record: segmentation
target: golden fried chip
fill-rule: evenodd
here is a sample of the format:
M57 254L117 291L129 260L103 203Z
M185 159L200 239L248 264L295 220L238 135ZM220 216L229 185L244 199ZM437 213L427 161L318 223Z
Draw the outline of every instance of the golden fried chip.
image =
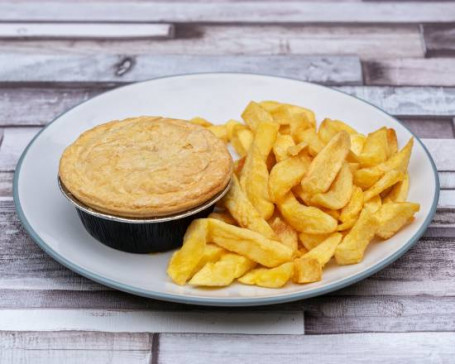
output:
M388 144L387 157L390 158L390 157L398 152L398 142L396 133L394 129L390 128L388 128L387 131L387 140Z
M364 201L364 208L368 210L372 213L374 213L378 211L381 208L382 204L382 200L380 196L381 195L375 195L367 201Z
M364 253L368 245L373 238L379 226L378 221L372 212L366 209L363 209L358 219L352 228L337 247L335 253L335 257L338 264L343 265L359 263L363 259Z
M171 258L168 267L167 272L171 279L177 284L182 285L190 278L201 259L202 259L206 245L208 230L208 219L197 219L192 222L186 231L181 249L174 253Z
M275 215L269 221L270 226L278 237L278 240L290 248L291 248L294 253L296 253L298 246L298 232L294 229L279 216Z
M311 198L312 203L329 209L336 210L343 208L349 201L352 193L353 187L353 176L350 168L348 163L344 162L338 174L335 179L330 188L327 192L314 195L312 199Z
M320 281L322 278L322 267L318 260L314 258L307 258L304 256L294 260L294 275L293 279L295 283L299 283L301 284L306 283L310 283Z
M289 147L287 151L288 155L291 156L296 156L306 149L308 148L308 144L304 142L301 142L301 143Z
M362 134L352 134L350 135L351 145L351 150L356 156L360 155L362 151L367 137Z
M208 217L211 218L219 220L232 225L237 225L237 222L233 217L228 211L216 211L218 212L214 212L210 213Z
M333 256L337 247L343 238L342 234L338 233L335 233L328 236L325 240L320 243L306 254L302 258L312 258L317 260L320 264L322 268L328 263Z
M255 285L263 287L272 288L278 288L282 287L293 277L294 271L294 262L288 262L274 268L257 268L250 271L237 280L241 283L251 285Z
M352 227L359 214L362 209L364 202L363 192L361 188L354 186L352 192L350 199L348 203L341 211L339 219L342 223L338 228L338 230L345 230Z
M247 153L253 141L254 136L250 129L244 128L236 128L233 132L231 139L230 137L230 142L232 146L236 152L240 157L246 156Z
M387 195L384 200L384 202L405 202L407 199L409 188L409 175L410 174L406 173L404 179L393 186L391 190Z
M376 234L383 239L388 239L394 235L412 218L414 214L418 212L420 208L420 204L408 202L390 202L384 204L381 208L376 214L376 216L379 222L379 227Z
M347 132L348 134L353 135L358 134L357 131L345 123L338 120L334 120L326 118L322 122L319 128L318 133L320 140L325 144L327 144L339 131L343 130Z
M225 125L211 125L213 126L208 126L206 129L210 130L213 134L226 143L230 140L228 140L227 130Z
M223 206L228 210L235 220L240 226L257 232L270 239L277 239L277 237L273 230L269 225L265 219L261 216L248 199L246 195L241 188L238 180L236 176L232 176L232 181L231 188L221 201Z
M205 119L200 117L196 117L191 119L190 118L189 122L196 125L199 125L203 127L208 127L214 125Z
M278 207L282 215L291 226L299 232L303 232L311 234L322 234L334 232L337 227L337 222L334 218L315 207L308 207L301 204L297 201L292 192L288 192L278 203Z
M190 278L196 273L202 269L207 263L214 262L218 261L221 257L222 256L228 252L224 249L214 244L208 243L205 247L201 258L190 277L188 278Z
M270 201L277 202L292 189L292 188L300 183L303 177L308 170L310 165L310 160L305 154L301 155L293 156L276 164L271 170L268 183Z
M225 249L246 257L266 267L274 267L291 260L293 255L292 249L277 241L271 240L256 232L243 228L236 227L214 219L207 219L209 222L209 241L213 242Z
M308 150L310 154L310 155L315 156L324 148L324 145L320 140L314 128L310 128L308 129L302 130L297 133L293 134L293 138L295 139L298 144L303 143L309 144L308 145Z
M249 200L264 219L268 219L273 215L274 205L271 201L269 196L268 185L269 173L267 167L266 161L276 139L278 131L278 124L274 123L262 122L257 125L255 136L246 158L245 164L240 175L240 183Z
M403 172L396 170L390 170L383 175L374 185L364 192L364 197L365 201L369 201L368 200L384 191L390 187L401 181L405 178L405 174Z
M276 140L273 146L273 152L275 156L277 162L281 162L289 157L289 153L288 152L289 148L295 146L295 143L291 135L289 135L278 133Z
M329 142L313 160L306 175L302 181L301 184L303 190L313 195L318 193L322 193L327 191L339 172L347 155L350 148L350 142L349 135L346 131L341 131L333 138Z
M387 128L384 127L372 133L369 133L365 141L362 152L359 155L359 160L362 167L369 167L374 166L383 162L387 160L388 154Z
M300 233L299 235L299 239L301 243L305 248L306 250L310 251L317 246L322 242L328 238L330 234L314 234Z
M234 134L234 131L240 129L245 129L249 130L246 126L238 121L231 119L225 123L227 134L229 141L231 140Z
M411 138L405 146L397 153L392 156L385 162L373 167L360 169L354 173L354 183L363 189L367 189L375 183L387 172L394 169L398 170L404 173L406 173L409 162L413 145L413 138Z
M229 286L236 278L240 277L250 270L255 267L256 263L245 257L237 254L227 253L222 256L217 262L209 262L203 266L201 270L196 273L188 283L195 286L218 287Z
M272 112L281 105L281 103L274 101L262 101L258 103L262 108L271 113Z
M261 122L274 123L273 118L269 112L264 109L257 103L252 101L248 104L246 108L241 115L246 124L254 131Z
M243 169L246 159L246 157L242 157L235 161L234 162L234 171L235 175L239 176L241 173L241 172Z

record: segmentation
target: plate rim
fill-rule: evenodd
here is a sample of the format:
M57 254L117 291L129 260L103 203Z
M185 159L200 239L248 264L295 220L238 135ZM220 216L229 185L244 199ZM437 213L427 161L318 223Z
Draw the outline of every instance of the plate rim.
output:
M440 191L440 183L437 168L431 155L422 141L409 128L396 118L376 105L340 90L327 86L294 78L247 72L195 72L181 74L167 75L125 85L107 91L79 103L59 114L34 136L23 151L15 168L13 183L13 199L18 217L26 231L38 246L55 260L70 270L102 285L135 295L159 300L193 305L234 307L235 306L258 306L276 304L306 299L326 294L343 288L356 283L376 273L392 263L414 246L427 229L436 212ZM341 93L367 104L383 113L405 128L422 147L430 161L435 182L435 189L432 204L428 215L422 225L412 237L399 249L394 253L365 270L344 279L310 291L296 292L275 297L246 298L220 298L189 296L147 290L118 282L88 270L68 260L49 246L34 229L26 218L20 202L18 191L18 185L23 161L34 142L47 128L61 117L75 108L85 103L119 89L163 79L198 75L239 75L264 77L289 80L303 83Z

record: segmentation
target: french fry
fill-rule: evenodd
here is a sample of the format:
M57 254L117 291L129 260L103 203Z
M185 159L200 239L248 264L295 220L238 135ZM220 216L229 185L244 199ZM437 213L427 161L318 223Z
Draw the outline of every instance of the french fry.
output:
M367 137L362 151L359 156L359 160L362 167L371 167L386 161L388 156L388 149L387 128L384 127L372 133L369 133Z
M305 248L306 250L310 251L317 246L322 242L328 238L330 234L314 234L300 233L299 235L299 239L301 243Z
M230 142L232 138L236 129L247 129L249 130L246 126L238 121L231 119L225 123L225 125L228 138L228 139Z
M277 162L281 162L289 157L289 153L288 152L289 148L295 146L295 143L291 135L289 135L278 133L276 140L273 146L273 152L275 156Z
M342 234L338 233L333 233L302 257L305 258L313 258L318 261L322 268L327 264L334 255L337 247L343 238Z
M345 230L351 228L354 224L360 213L362 209L364 202L363 192L361 188L354 186L352 192L350 199L348 203L341 211L339 219L343 223L338 226L338 231Z
M293 255L292 249L277 241L271 240L256 232L243 228L236 227L214 219L208 219L209 229L209 241L213 242L225 249L246 257L266 267L274 267L291 260Z
M193 124L203 126L201 127L206 127L213 126L213 124L205 119L200 117L196 117L189 120L189 122Z
M257 127L253 142L247 154L245 164L240 174L240 184L252 204L264 219L268 219L273 215L274 205L270 199L268 188L269 173L267 167L266 160L275 142L278 131L278 124L274 123L260 122Z
M338 120L334 120L326 118L322 122L319 128L318 133L320 140L325 144L327 144L339 131L343 130L347 132L348 134L353 135L358 134L358 132L347 124L343 122Z
M367 137L362 134L351 134L350 136L351 146L351 150L356 156L360 155L362 151Z
M356 264L363 260L364 253L368 245L373 238L379 226L378 219L368 209L363 209L358 219L352 228L337 247L335 253L335 259L339 265Z
M288 262L274 268L257 268L252 270L241 277L237 280L241 283L249 285L255 285L263 287L272 288L278 288L282 287L293 277L294 271L294 262Z
M330 189L327 192L314 195L311 201L315 204L329 209L336 210L343 208L349 201L352 193L353 187L353 176L350 168L348 163L344 162ZM269 187L270 189L270 182Z
M230 142L232 146L236 152L240 157L246 156L247 153L253 141L254 136L250 129L244 128L237 128L233 132L231 137Z
M235 161L234 162L234 173L237 177L238 176L240 175L242 170L243 170L244 164L245 166L246 157L242 157Z
M203 253L203 254L200 260L189 278L190 278L204 267L207 263L214 262L218 261L221 257L222 256L228 252L224 249L214 244L208 243L205 247Z
M302 155L293 156L276 164L271 170L268 183L270 201L277 202L295 186L299 184L305 174L308 170L311 162L306 155L302 153Z
M341 168L350 148L350 142L349 135L346 131L341 131L335 136L329 142L313 160L306 175L302 180L301 185L303 190L313 195L318 193L322 193L327 191Z
M252 101L248 104L246 108L241 115L246 124L254 131L261 122L274 123L273 118L269 112L264 109L257 103Z
M405 146L397 153L392 156L385 162L373 167L360 169L354 173L354 183L363 189L367 189L375 183L387 172L394 169L398 170L404 173L406 173L409 162L412 150L413 144L413 138L411 138Z
M394 185L391 190L387 195L384 200L385 203L390 202L405 202L407 199L409 187L409 175L410 174L406 173L403 180Z
M308 144L304 142L301 142L301 143L289 147L287 151L287 154L290 156L296 156L306 149L308 148Z
M271 114L275 122L282 125L290 125L292 134L292 130L312 128L316 127L315 126L315 119L314 114L310 110L299 107L294 105L286 104L281 104L272 110Z
M406 202L390 202L384 204L381 208L376 214L376 216L379 222L379 227L376 233L376 235L383 239L387 239L391 237L397 233L403 226L407 224L410 219L419 211L420 205L416 203Z
M282 215L291 226L299 232L303 232L311 234L320 234L331 233L335 231L337 227L337 222L334 218L315 207L308 207L301 204L297 201L292 192L288 192L278 203L278 207Z
M394 129L390 128L388 128L387 131L387 140L388 144L387 157L390 158L390 157L398 152L398 142L396 133Z
M268 238L276 240L277 237L274 231L254 207L248 199L246 195L241 188L238 180L236 176L233 176L231 187L227 194L223 198L221 202L224 207L228 210L235 220L241 227L246 228L259 233Z
M218 211L216 212L214 212L210 213L208 217L211 218L219 220L232 225L237 225L237 222L228 211L221 211L223 212Z
M211 125L213 126L208 126L206 129L210 130L213 134L226 143L229 141L228 138L227 130L225 125Z
M308 150L310 154L310 155L315 156L324 148L324 145L320 140L314 128L308 128L310 129L305 129L293 134L293 138L295 139L298 144L303 143L309 144L308 145Z
M366 201L386 190L390 187L401 181L405 178L405 174L403 172L396 170L390 170L383 175L374 185L364 192L364 197L365 201Z
M271 113L272 112L281 105L281 103L274 101L262 101L258 103L262 108Z
M364 201L364 208L368 210L372 213L374 213L378 211L381 208L382 204L382 200L380 196L381 195L375 195L367 201Z
M322 267L318 260L314 258L308 257L303 256L303 257L294 260L294 275L293 279L295 283L300 283L300 284L316 282L322 280Z
M278 237L278 240L285 245L292 249L294 254L298 251L298 232L294 229L279 216L273 216L269 221L270 226Z
M237 254L227 253L222 256L217 262L208 262L195 274L189 282L190 285L212 287L221 287L230 285L236 278L240 277L250 270L255 267L256 263L245 257Z
M208 219L197 219L192 222L185 233L183 245L178 251L173 254L170 260L167 271L170 278L177 284L184 285L194 272L194 271L202 257L206 246L208 230Z

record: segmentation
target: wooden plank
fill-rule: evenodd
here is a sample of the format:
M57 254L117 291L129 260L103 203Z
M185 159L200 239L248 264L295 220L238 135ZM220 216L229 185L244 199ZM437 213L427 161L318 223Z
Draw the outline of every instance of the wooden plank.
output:
M48 55L0 54L0 82L9 83L27 82L32 83L78 83L117 84L140 81L167 75L201 72L227 71L244 72L256 72L260 69L263 73L300 79L328 84L359 84L363 81L359 58L350 56L214 56L155 55L120 56L108 55L85 56L75 55Z
M160 335L160 364L172 364L184 361L188 364L200 363L202 356L207 363L227 364L240 364L303 362L331 363L335 362L356 364L361 363L379 364L386 363L405 364L409 363L420 364L426 364L431 362L450 363L455 353L455 333L404 333L400 334L386 333L377 333L373 334L317 335L289 336L284 337L276 336L254 336L248 337L241 335L198 335L168 334Z
M224 2L215 4L205 3L147 3L141 2L119 3L111 7L106 7L103 2L79 3L23 2L19 8L12 3L0 3L1 21L117 21L130 22L137 21L156 22L211 23L215 22L224 23L371 23L422 23L435 22L446 23L455 21L455 4L447 3L422 3L416 6L411 3L360 3L288 2L285 7L278 1L265 3L240 1L231 3Z
M21 154L30 141L41 128L35 127L24 127L18 128L12 127L4 128L4 140L0 147L0 171L13 171ZM452 151L455 150L455 139L422 139L422 140L432 155L437 167L441 171L455 171L455 159L452 158Z
M455 139L422 139L422 141L428 149L434 160L436 165L437 169L441 171L455 171L455 158L453 158L453 153L455 150Z
M173 37L174 31L172 24L146 24L122 23L118 24L98 23L51 23L6 23L0 24L0 39L168 39Z
M12 172L0 172L0 197L12 196L12 192L13 178L14 176Z
M415 59L408 58L403 59L386 60L370 61L364 62L365 83L369 85L390 85L413 86L455 86L455 73L451 71L455 68L455 59L445 58Z
M10 349L45 350L107 350L115 352L118 351L150 351L152 347L152 335L148 333L120 333L67 331L53 332L16 332L0 331L0 350Z
M338 297L334 299L328 296L302 301L305 312L305 334L328 334L374 332L446 331L455 331L455 297L383 297L379 296L367 297Z
M197 311L158 311L140 310L130 311L126 310L84 309L73 310L69 309L1 309L0 314L0 331L98 331L105 332L159 332L202 333L283 334L304 334L303 311L267 312L267 316L262 311L239 311L209 312L205 310Z
M423 25L423 32L424 40L426 48L426 55L430 57L439 56L451 56L455 55L455 26L452 24L445 25L443 24L433 24L429 25Z
M431 130L433 122L439 125L446 122L446 118L455 115L455 88L429 87L384 87L344 86L335 88L372 103L392 114L404 118L411 118L416 124L422 121L422 127ZM0 88L0 126L44 125L68 109L108 89L108 88L95 88L87 87L55 88L35 88L31 87L21 88Z
M449 117L441 118L443 117L435 118L419 118L401 117L400 120L415 134L420 138L434 138L445 139L455 137L454 130L452 123L452 119Z
M439 172L439 176L441 188L446 189L455 189L455 173L451 172Z
M122 364L126 363L139 364L151 364L152 356L151 352L141 351L117 351L113 352L108 350L35 350L22 349L18 350L5 349L0 352L0 362L5 363L23 363L46 364L59 364L99 363Z
M440 196L438 206L449 209L450 208L455 208L455 190L441 190L440 192Z
M25 148L31 140L37 133L41 128L31 127L25 128L8 128L4 129L4 139L0 146L0 171L14 171L15 167L20 156Z
M111 40L96 41L90 40L34 40L30 39L26 42L10 40L6 41L0 40L0 49L4 52L18 52L30 54L49 53L70 54L158 54L237 55L284 55L288 54L303 55L357 55L363 59L377 59L379 47L381 58L420 57L424 57L424 46L419 27L415 25L389 25L385 26L369 25L347 26L331 25L326 26L304 25L263 25L177 24L175 28L175 38L171 41L132 39L127 41Z

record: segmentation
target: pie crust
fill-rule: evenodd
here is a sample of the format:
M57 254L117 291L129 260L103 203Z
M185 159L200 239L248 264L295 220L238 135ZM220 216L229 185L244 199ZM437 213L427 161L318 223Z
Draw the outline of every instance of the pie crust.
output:
M211 132L200 126L180 120L158 117L143 116L117 121L113 121L100 125L81 134L75 142L65 149L60 161L59 175L63 184L76 198L95 210L122 217L150 217L170 215L193 208L207 201L225 188L229 182L233 167L232 159L226 145Z

